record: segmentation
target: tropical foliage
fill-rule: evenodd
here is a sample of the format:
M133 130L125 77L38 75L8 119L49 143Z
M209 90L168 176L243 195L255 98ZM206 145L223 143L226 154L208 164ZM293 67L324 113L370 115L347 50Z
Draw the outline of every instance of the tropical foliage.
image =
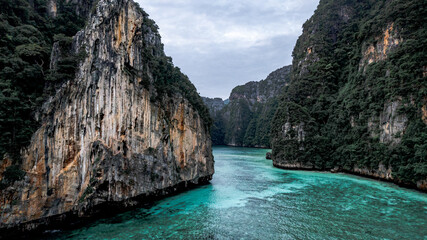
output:
M47 0L36 0L32 1L22 0L1 0L0 17L0 94L0 154L1 158L6 153L15 160L19 162L19 152L21 148L29 143L32 134L38 126L34 116L35 111L40 105L43 100L43 95L46 81L68 78L73 76L76 63L75 57L71 55L68 59L64 59L60 65L58 71L54 74L49 71L51 49L54 41L60 41L64 44L71 45L70 39L78 30L84 26L84 19L75 15L71 5L61 1L58 7L59 15L55 18L49 17L47 13Z
M426 1L413 0L409 1L366 1L322 0L313 17L304 24L304 33L299 39L294 50L293 73L291 83L286 88L273 122L273 154L275 158L287 161L296 161L313 165L318 169L327 169L338 167L350 171L356 166L362 168L377 169L380 163L392 167L394 176L406 183L413 183L427 177L427 126L422 120L422 108L427 102L427 82L423 69L427 64L427 6ZM396 134L388 141L381 139L383 120L393 102L398 105L396 112L389 120L400 118L405 120L406 130ZM302 123L304 127L305 140L283 136L283 127L287 123L294 127ZM366 50L371 46L376 47L384 56L376 57L372 63L365 62ZM393 45L388 42L387 34L393 34L397 44ZM388 45L389 49L381 49L382 45ZM294 134L291 129L290 136Z

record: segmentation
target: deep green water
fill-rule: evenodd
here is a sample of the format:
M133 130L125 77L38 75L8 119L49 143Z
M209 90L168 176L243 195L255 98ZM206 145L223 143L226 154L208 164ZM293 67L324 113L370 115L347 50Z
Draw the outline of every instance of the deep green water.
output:
M427 194L398 187L392 184L341 174L281 170L272 167L271 161L265 159L266 150L257 149L222 147L214 147L216 173L211 185L203 186L157 202L149 209L140 209L125 213L112 218L100 220L86 227L70 232L63 232L59 238L76 239L411 239L427 239Z

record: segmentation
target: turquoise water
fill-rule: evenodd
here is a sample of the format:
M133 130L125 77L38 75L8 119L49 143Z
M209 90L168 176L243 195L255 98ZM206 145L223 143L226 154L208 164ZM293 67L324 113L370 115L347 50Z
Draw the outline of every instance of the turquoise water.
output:
M210 185L203 186L157 202L149 209L144 208L121 214L112 218L100 220L83 228L61 234L60 239L411 239L427 239L427 194L398 187L392 184L341 174L281 170L273 167L271 161L265 159L266 150L258 149L223 147L214 147L216 173Z

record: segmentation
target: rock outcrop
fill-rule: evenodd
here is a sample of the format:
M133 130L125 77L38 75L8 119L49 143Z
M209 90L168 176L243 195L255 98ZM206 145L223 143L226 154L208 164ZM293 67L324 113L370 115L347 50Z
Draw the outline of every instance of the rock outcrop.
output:
M89 216L97 206L106 205L127 207L138 204L137 199L143 199L155 195L162 195L175 191L181 186L203 183L209 181L214 173L214 166L209 128L198 111L187 98L178 92L172 95L162 94L155 88L158 77L148 62L164 54L157 28L133 0L99 0L89 18L87 25L73 39L73 52L85 52L74 79L64 82L50 98L45 102L39 115L41 126L33 136L30 144L22 153L22 168L26 173L24 178L1 191L0 202L1 213L0 224L1 229L17 227L21 229L30 230L49 223L49 218L62 219L61 216ZM57 55L60 50L54 48L53 59L61 57Z
M370 43L363 47L362 52L363 52L363 56L361 60L359 65L361 70L363 68L366 72L366 66L373 63L386 60L389 53L399 45L403 40L399 35L399 33L395 27L394 28L394 23L390 23L386 28L381 36L379 36L375 39L376 43Z

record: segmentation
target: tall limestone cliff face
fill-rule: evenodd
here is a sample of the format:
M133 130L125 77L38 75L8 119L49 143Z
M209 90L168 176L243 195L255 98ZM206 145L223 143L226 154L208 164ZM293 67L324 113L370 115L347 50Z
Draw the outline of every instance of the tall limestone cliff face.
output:
M284 95L273 122L273 160L276 167L344 171L379 178L427 190L427 127L424 108L425 104L427 83L423 68L427 61L426 45L426 6L424 1L362 1L321 0L315 13L304 25L304 30L294 49L293 71L290 83L283 91Z
M223 106L220 110L216 110L211 107L212 115L214 119L214 126L212 129L212 135L214 140L214 144L222 144L234 146L261 147L270 147L270 137L271 121L276 110L279 97L282 89L287 83L289 79L291 70L291 66L285 66L273 72L264 80L257 82L250 82L244 85L235 87L230 94L229 103Z
M23 162L22 167L25 172L24 179L1 191L0 201L1 213L0 228L8 228L18 226L29 229L48 223L50 217L66 215L82 216L91 214L92 210L102 205L115 205L127 206L137 204L135 200L153 195L162 195L176 190L179 186L202 183L211 179L214 169L209 128L192 102L177 91L172 94L161 93L158 88L159 74L152 62L165 56L156 27L143 11L132 0L100 0L86 27L73 38L73 51L85 53L74 79L64 82L43 106L40 116L41 126L33 136L30 145L22 151ZM53 51L53 59L60 59L60 50L57 45Z

